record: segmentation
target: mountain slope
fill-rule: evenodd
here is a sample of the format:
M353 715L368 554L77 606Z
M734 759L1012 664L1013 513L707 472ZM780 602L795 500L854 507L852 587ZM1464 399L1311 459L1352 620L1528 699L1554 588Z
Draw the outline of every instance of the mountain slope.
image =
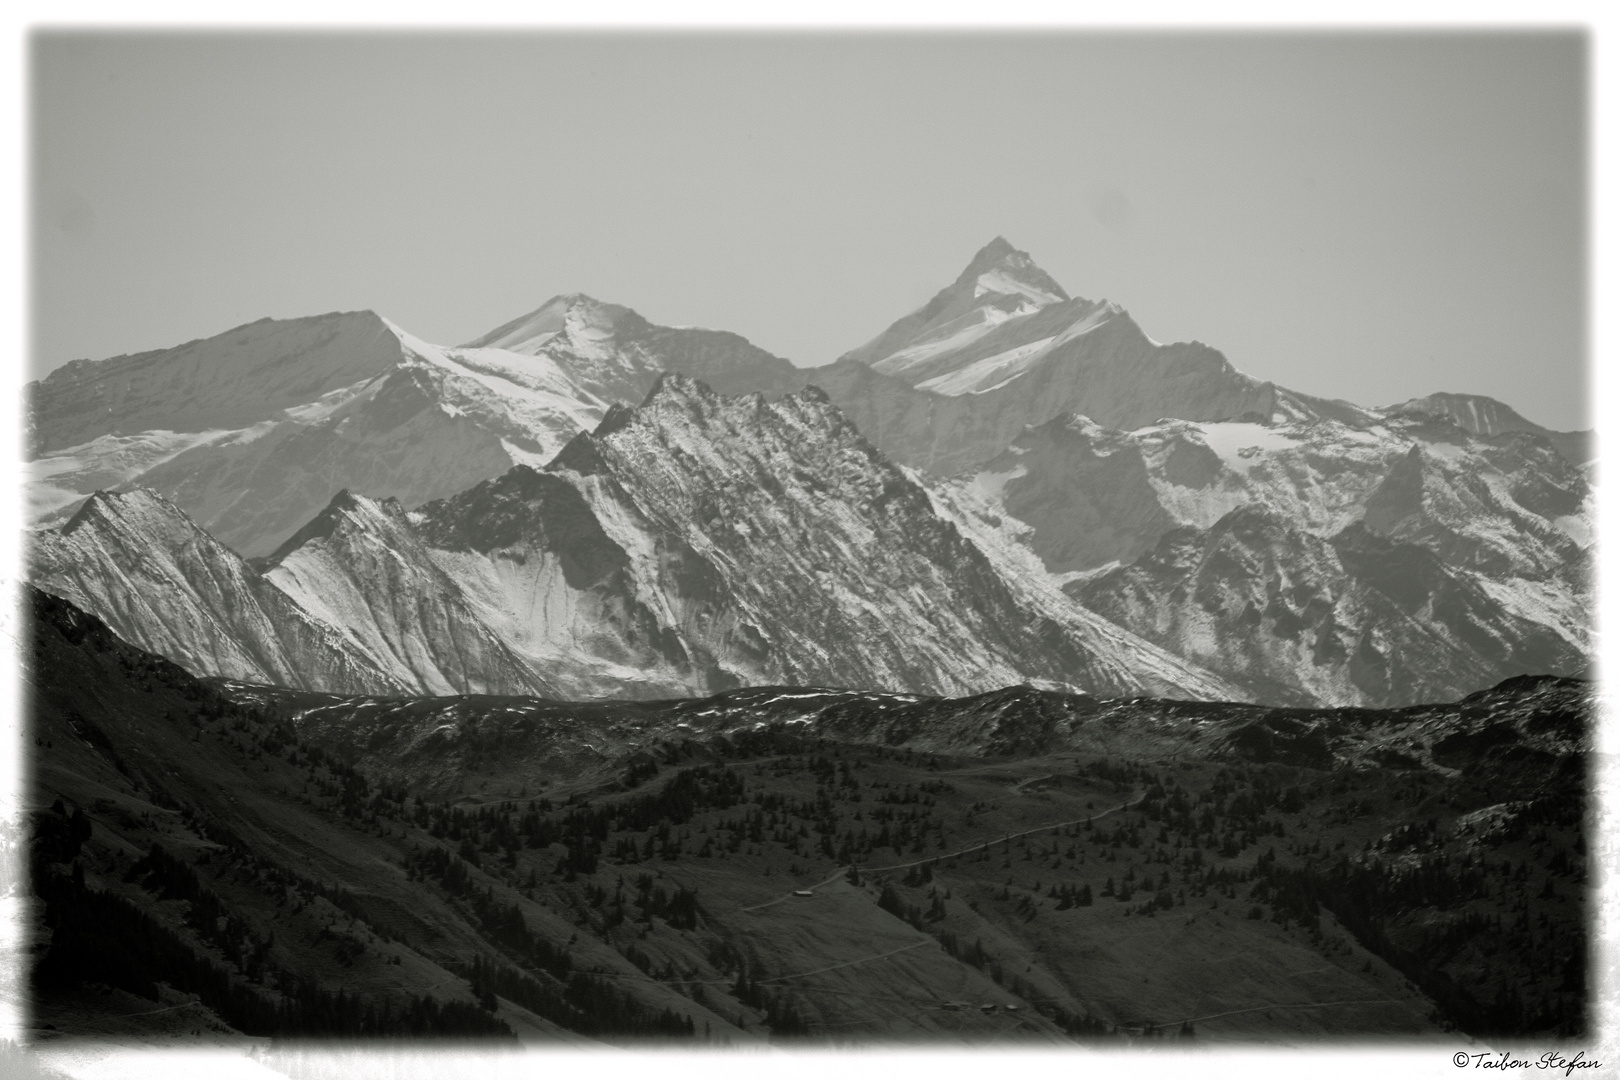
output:
M982 336L1013 315L1031 313L1043 306L1069 301L1067 293L1028 257L999 236L979 251L953 284L940 291L925 306L897 321L872 341L845 354L843 358L859 361L891 374L927 363L931 353L949 350L945 342L960 346Z
M329 626L337 626L394 679L418 693L553 694L556 686L515 655L477 616L454 581L437 568L419 542L397 500L374 502L342 491L327 508L264 561L264 581L297 599L302 608Z
M304 408L383 374L398 360L398 343L386 322L371 312L351 312L280 321L265 319L169 349L93 362L75 360L30 386L30 454L49 454L105 437L154 430L194 433L245 428L290 409Z
M65 600L30 590L26 671L35 689L29 704L37 751L30 804L29 879L36 897L23 916L40 948L27 959L31 1039L112 1039L178 1047L252 1037L466 1039L574 1045L654 1036L748 1043L758 1039L697 1001L649 981L622 948L598 935L581 936L570 915L507 880L493 860L458 861L451 888L427 881L425 851L458 860L455 850L413 826L395 794L269 714L241 706L165 659L135 649Z
M1054 573L1085 571L1138 557L1176 524L1207 528L1235 508L1266 505L1307 532L1326 536L1362 518L1376 531L1422 541L1450 563L1500 575L1541 576L1567 565L1589 546L1593 521L1592 487L1582 472L1536 436L1513 434L1478 439L1442 419L1403 417L1364 429L1325 419L1283 423L1167 421L1128 432L1107 429L1083 416L1063 416L1027 431L971 477L974 485L1035 528L1031 543Z
M29 571L32 582L97 614L123 636L200 673L299 687L362 693L399 692L415 686L390 674L362 647L334 627L315 618L279 590L265 582L236 555L196 526L183 512L152 492L138 490L120 495L97 492L62 528L34 533Z
M1031 430L957 489L982 501L982 515L1003 514L1020 525L1001 525L1010 542L1024 545L1072 598L1134 632L1243 684L1255 700L1321 701L1336 704L1400 705L1459 696L1513 675L1534 672L1581 673L1592 658L1591 531L1594 507L1586 476L1539 437L1517 433L1480 439L1433 417L1402 417L1365 429L1327 420L1282 424L1167 422L1130 432L1110 431L1082 418L1063 417Z
M1483 395L1455 393L1436 393L1403 402L1380 410L1388 414L1409 414L1439 416L1475 435L1492 436L1515 432L1524 432L1539 435L1551 442L1566 459L1577 465L1585 464L1595 457L1594 430L1560 432L1544 428L1526 419L1504 403Z
M200 672L319 689L354 688L357 682L327 682L326 667L211 658L209 639L246 636L245 651L271 650L282 624L364 660L360 692L486 692L648 697L762 684L832 685L924 693L961 693L1033 679L1111 694L1159 693L1202 699L1231 697L1236 688L1073 605L1028 559L1004 551L947 497L883 458L817 390L768 402L762 396L724 397L683 376L665 374L642 407L612 410L593 434L579 434L542 472L524 466L415 511L345 492L253 570L154 494L97 495L91 506L153 508L107 543L80 518L72 529L41 531L33 576L44 587L68 590L143 646L167 651ZM153 595L177 598L158 624L133 616ZM237 610L258 613L245 627L226 621Z
M228 545L248 556L267 554L344 488L414 504L461 489L521 461L544 461L577 432L598 422L606 407L551 360L490 349L446 350L422 341L368 311L292 320L265 320L172 350L66 367L31 385L30 500L36 514L63 516L92 490L139 485L165 494Z
M723 394L762 392L771 398L813 385L825 391L868 439L899 463L945 476L978 464L1000 452L1024 427L1072 410L1112 427L1134 428L1167 416L1217 420L1246 416L1373 418L1368 411L1283 390L1240 374L1215 350L1195 342L1164 346L1151 341L1118 305L1072 298L1024 253L998 238L979 252L954 283L870 342L823 367L797 368L728 333L652 326L631 310L580 296L563 296L478 338L471 344L553 357L598 396L627 403L640 400L660 370L699 377Z
M575 705L507 699L357 701L231 685L232 698L286 719L303 735L395 784L443 797L477 789L481 835L533 832L513 794L549 784L540 821L591 822L600 833L575 832L561 861L595 899L589 929L619 926L614 880L640 866L696 888L706 930L745 934L762 973L817 972L862 955L886 960L797 983L802 1014L836 1031L848 1016L890 1032L932 1032L924 1018L957 1013L951 972L890 967L892 947L933 955L926 938L888 940L899 924L868 921L870 901L1000 982L997 1009L1054 1006L1141 1034L1155 1026L1208 1041L1412 1031L1416 1017L1474 1034L1582 1029L1587 849L1581 777L1593 734L1592 687L1570 679L1512 679L1456 702L1401 709L1272 709L1226 703L1109 700L1016 687L956 700L773 687L737 691L697 701ZM833 924L885 940L860 951Z
M1168 415L1192 419L1225 419L1251 412L1267 416L1277 407L1275 388L1237 373L1215 350L1194 342L1164 347L1151 341L1117 304L1071 298L1025 254L998 237L976 255L956 281L921 309L901 319L868 344L844 355L916 386L948 396L997 394L1028 409L1044 399L1054 410L1080 412L1109 427L1134 428ZM1051 417L1031 415L1025 423L1039 423Z
M164 555L148 579L135 537L40 565L127 632L213 672L392 690L654 696L794 681L955 693L1029 679L1132 691L1371 704L1464 692L1538 662L1577 672L1591 653L1593 496L1554 434L1489 400L1442 394L1378 412L1253 381L1205 345L1153 343L1118 306L1071 297L1024 253L997 237L933 300L830 366L801 370L727 332L654 326L629 308L563 295L460 348L432 346L369 312L257 323L175 349L67 367L31 387L32 512L65 522L90 490L155 490L218 541L206 559ZM1251 590L1201 566L1221 552L1344 599L1334 647L1302 653L1244 606L1275 607L1274 581ZM1411 610L1365 597L1333 540L1357 523L1379 542L1433 560L1434 594L1465 598ZM1350 670L1365 635L1426 641L1432 679L1366 680ZM202 551L185 527L155 519L147 544ZM1193 592L1232 588L1247 598L1231 612L1186 607ZM1274 515L1241 534L1216 527L1244 506ZM227 608L239 590L262 616L236 627ZM241 641L215 646L201 628L216 623ZM256 560L264 579L222 557L228 549ZM314 670L288 674L308 654Z
M494 348L524 355L550 357L582 386L603 400L631 404L644 398L660 374L668 370L704 380L722 394L795 389L801 385L790 362L770 354L733 333L688 327L662 327L651 323L627 307L602 302L581 294L555 296L538 308L476 339L463 348Z
M322 514L344 521L337 543L316 528L303 531L266 562L266 578L307 608L360 639L379 644L392 655L434 657L453 641L470 638L479 648L450 651L450 659L490 687L514 664L551 693L576 697L677 695L711 685L737 685L696 643L683 642L671 611L682 602L681 587L707 580L692 553L663 550L655 562L670 578L641 584L620 541L635 547L648 542L642 521L617 521L611 536L590 503L567 480L518 465L500 477L404 516L397 507L352 496ZM667 598L657 591L667 585L676 591Z
M144 646L165 651L203 672L318 689L652 697L766 684L835 685L923 693L968 693L1033 679L1101 692L1304 703L1399 705L1465 693L1521 671L1583 672L1591 654L1590 495L1583 476L1534 434L1477 439L1433 417L1359 430L1328 420L1283 425L1171 422L1124 434L1069 416L1031 430L979 475L934 485L887 462L819 392L726 399L683 377L664 375L642 408L614 410L592 435L579 435L542 471L523 466L417 510L343 493L254 571L168 512L161 526L106 544L44 531L35 579L78 598ZM1420 566L1417 602L1345 553L1350 525L1395 556ZM143 576L147 550L159 552L163 575ZM171 547L212 552L203 560L167 554ZM270 612L236 625L237 610ZM163 618L146 619L158 596Z
M774 403L716 397L700 384L667 376L657 393L619 425L592 437L592 445L641 509L668 533L681 534L719 569L738 608L776 632L765 635L786 682L889 687L986 687L1010 681L1010 673L1097 688L1151 685L1128 642L1113 640L1112 628L1077 611L1061 624L1046 620L1029 626L1029 606L1021 602L983 551L937 511L920 481L883 458L822 394L809 390ZM1219 690L1184 667L1162 684L1199 697ZM829 679L835 670L863 671L861 679Z
M267 555L341 490L415 506L462 490L518 464L542 465L575 433L593 428L611 404L639 403L663 371L698 377L723 394L760 392L774 398L815 384L893 461L949 476L994 458L1027 427L1073 412L1109 428L1131 430L1170 417L1198 421L1298 422L1326 417L1356 428L1377 425L1382 413L1261 383L1237 372L1219 352L1197 342L1158 345L1118 305L1072 298L1028 257L998 237L928 304L829 366L800 369L729 332L654 325L630 309L577 294L560 296L459 348L432 346L369 311L259 322L172 349L92 363L75 361L29 387L30 514L60 521L92 490L145 485L173 500L224 542L247 556ZM1581 433L1544 432L1487 399L1470 399L1463 426L1487 416L1482 433L1532 428L1573 454ZM1444 412L1455 395L1438 395L1396 408Z
M1206 531L1183 527L1164 534L1155 549L1135 562L1069 586L1079 602L1167 648L1247 685L1252 700L1284 700L1291 690L1297 702L1388 707L1449 700L1520 674L1584 675L1591 660L1591 644L1578 620L1553 618L1510 602L1477 576L1449 567L1422 546L1382 538L1358 523L1327 539L1309 534L1268 509L1235 509Z
M417 611L423 591L438 594L433 574L448 575L482 623L538 670L567 688L636 696L761 684L834 685L933 693L980 689L1033 678L1116 692L1159 690L1195 697L1220 697L1232 688L1062 601L1020 585L938 511L919 481L888 462L815 390L768 402L758 396L728 399L681 375L664 375L642 407L612 412L593 434L579 436L541 473L522 467L453 498L427 504L409 516L417 541L375 545L421 570L416 586L364 571L362 550L326 573L290 574L297 551L281 556L268 578L305 606L360 634L350 614L388 604ZM369 590L367 602L322 607L340 579ZM411 637L430 638L431 628L418 622Z

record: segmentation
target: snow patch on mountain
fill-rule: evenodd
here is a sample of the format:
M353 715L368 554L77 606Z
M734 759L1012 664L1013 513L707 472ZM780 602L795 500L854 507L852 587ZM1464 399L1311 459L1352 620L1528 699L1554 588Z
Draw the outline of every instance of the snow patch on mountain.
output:
M343 387L339 387L317 397L308 403L290 406L282 410L282 417L302 425L311 425L319 423L341 408L375 388L378 379L374 376Z
M238 432L220 429L197 432L185 432L157 429L131 435L105 434L90 441L35 458L26 464L24 493L31 519L41 517L83 500L87 492L122 485L147 470L192 448L220 441Z
M1583 548L1590 548L1594 541L1592 522L1595 518L1595 512L1588 507L1583 513L1558 516L1552 520L1554 525Z
M978 276L974 282L974 294L976 298L987 295L1015 295L1024 297L1031 301L1034 308L1061 301L1067 297L1027 280L1017 271L1021 268L1003 264L995 267Z
M910 371L924 366L942 356L947 356L965 349L984 337L999 325L1017 316L1034 312L1034 308L1019 307L1009 310L993 307L987 307L963 316L939 328L932 334L921 338L872 365L873 369L885 374L901 376Z
M1290 432L1255 423L1203 423L1193 425L1204 444L1217 453L1227 469L1247 477L1258 456L1267 451L1274 452L1298 449L1299 441Z
M975 362L955 371L918 383L918 388L952 396L963 393L981 393L996 389L1024 372L1055 341L1054 336L1021 345Z

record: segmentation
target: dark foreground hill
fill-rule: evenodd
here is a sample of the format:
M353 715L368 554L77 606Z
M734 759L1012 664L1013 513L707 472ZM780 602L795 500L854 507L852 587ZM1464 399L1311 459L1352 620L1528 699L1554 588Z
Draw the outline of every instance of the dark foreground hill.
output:
M703 1042L1185 1038L1209 1042L1461 1033L1576 1036L1586 1030L1585 763L1592 706L1586 683L1522 677L1454 704L1394 710L1293 710L1147 699L1108 700L1015 688L963 700L760 687L692 701L574 704L519 698L354 699L203 681L126 643L64 600L31 592L34 779L28 857L35 892L32 1037L380 1036L555 1040L677 1039Z

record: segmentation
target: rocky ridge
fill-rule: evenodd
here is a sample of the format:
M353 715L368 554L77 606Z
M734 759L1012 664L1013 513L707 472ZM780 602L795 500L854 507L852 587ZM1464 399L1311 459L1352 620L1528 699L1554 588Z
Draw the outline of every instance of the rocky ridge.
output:
M728 332L655 326L627 308L566 294L456 349L431 345L370 312L257 323L170 350L68 366L30 387L31 502L44 523L35 568L149 646L178 649L201 670L251 679L303 664L270 658L277 615L243 623L220 610L237 587L287 596L336 643L288 645L315 672L300 684L569 695L709 692L744 683L804 681L957 693L1022 678L1203 696L1214 684L1259 701L1391 706L1468 692L1519 672L1582 673L1591 657L1593 498L1578 433L1546 432L1491 399L1442 394L1375 411L1250 380L1207 345L1153 343L1118 305L1072 297L1028 256L997 237L933 300L827 367L800 369ZM132 539L64 538L87 492L140 487L161 496L150 544L211 554L142 560ZM211 645L196 628L218 624L242 641ZM254 561L223 572L232 550ZM140 629L154 611L168 629Z
M1236 688L1068 602L1036 573L966 533L917 476L885 460L819 392L809 390L772 402L760 396L724 397L685 377L666 374L642 407L612 411L594 433L578 435L543 471L526 466L409 513L397 504L345 493L253 569L153 494L98 495L97 504L161 506L174 533L145 537L146 547L206 547L229 571L197 570L231 584L222 597L271 595L384 674L367 692L529 693L647 697L775 682L959 694L1031 679L1100 693L1229 698ZM202 673L257 680L256 673L212 664L199 641L178 644L201 625L186 614L199 590L178 565L174 603L154 628L81 584L87 580L116 581L143 541L84 544L74 558L39 558L33 576L44 589L71 588L133 641L189 659ZM319 675L280 670L272 680L307 689L334 689ZM64 540L46 532L40 551L55 552Z

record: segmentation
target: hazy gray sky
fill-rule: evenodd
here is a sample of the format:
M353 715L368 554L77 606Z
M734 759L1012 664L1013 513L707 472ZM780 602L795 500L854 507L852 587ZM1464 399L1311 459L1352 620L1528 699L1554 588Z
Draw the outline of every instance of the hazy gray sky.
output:
M371 307L431 342L460 344L564 291L627 304L657 322L731 329L802 365L826 363L926 300L997 233L1024 249L1073 294L1121 302L1156 340L1198 339L1220 347L1239 369L1308 392L1379 405L1441 389L1492 394L1551 428L1586 427L1586 41L1576 34L1268 34L596 35L521 33L495 35L55 34L33 39L35 374L70 360L169 346L257 319Z

